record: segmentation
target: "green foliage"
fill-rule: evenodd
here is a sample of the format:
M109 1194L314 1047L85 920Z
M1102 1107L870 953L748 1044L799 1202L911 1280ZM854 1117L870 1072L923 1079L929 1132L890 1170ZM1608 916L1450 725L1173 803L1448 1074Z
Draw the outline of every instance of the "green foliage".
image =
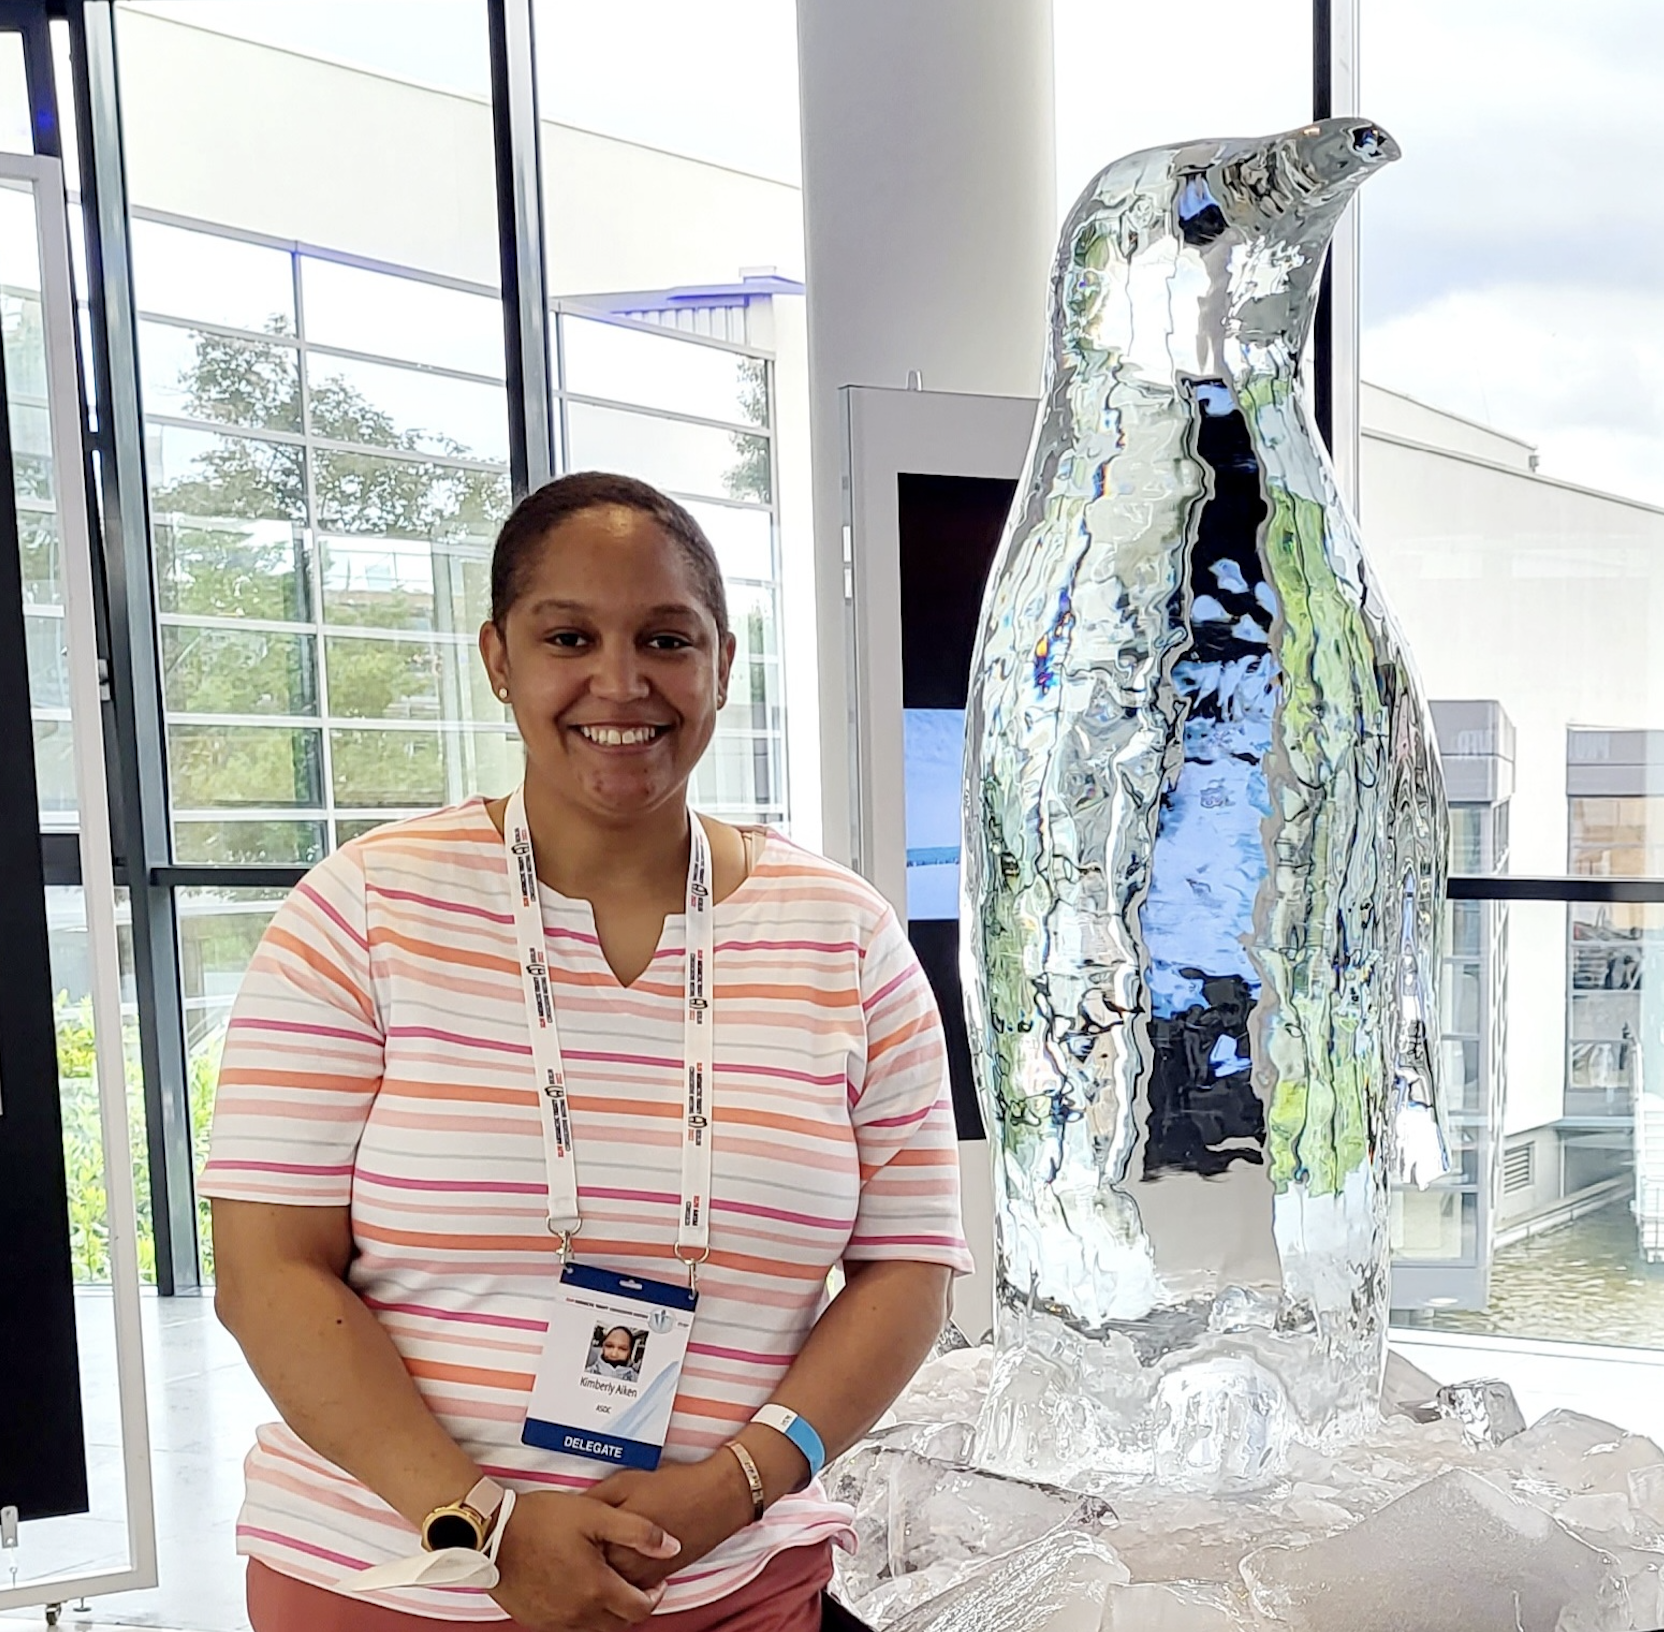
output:
M73 1004L65 993L58 994L55 1010L65 1170L68 1191L73 1271L77 1282L102 1282L110 1279L108 1214L90 997ZM141 1073L136 1056L136 1038L124 1037L129 1126L133 1129L133 1176L138 1222L138 1255L142 1279L155 1280L155 1255L148 1170L143 1137L145 1122Z
M733 431L729 436L738 460L723 476L728 497L767 504L771 496L770 444L763 438ZM740 403L746 417L759 424L768 424L768 373L766 361L758 358L744 357L739 360L741 382Z

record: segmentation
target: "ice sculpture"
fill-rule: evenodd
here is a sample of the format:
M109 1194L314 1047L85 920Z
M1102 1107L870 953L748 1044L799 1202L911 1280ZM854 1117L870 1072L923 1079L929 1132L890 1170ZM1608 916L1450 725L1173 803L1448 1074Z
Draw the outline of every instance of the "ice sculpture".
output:
M1427 1044L1444 879L1446 817L1426 707L1306 412L1298 370L1328 239L1355 186L1399 151L1378 126L1338 118L1262 140L1201 142L1137 153L1103 170L1068 218L1057 259L1046 395L1029 464L985 600L968 723L964 865L965 983L981 1103L993 1148L997 1245L996 1367L976 1446L985 1466L1054 1480L1151 1476L1206 1487L1253 1484L1277 1473L1292 1439L1320 1445L1358 1435L1374 1417L1385 1357L1388 1174L1394 1160L1423 1180L1444 1168Z

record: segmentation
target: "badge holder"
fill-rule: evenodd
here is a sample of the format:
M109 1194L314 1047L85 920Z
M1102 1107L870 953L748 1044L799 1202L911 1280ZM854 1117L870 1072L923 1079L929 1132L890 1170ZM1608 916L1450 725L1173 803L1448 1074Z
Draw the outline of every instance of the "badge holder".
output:
M618 1468L656 1469L668 1431L697 1303L697 1260L688 1260L688 1284L684 1287L571 1262L567 1255L573 1231L559 1231L562 1272L522 1435L522 1442L543 1449L607 1463Z

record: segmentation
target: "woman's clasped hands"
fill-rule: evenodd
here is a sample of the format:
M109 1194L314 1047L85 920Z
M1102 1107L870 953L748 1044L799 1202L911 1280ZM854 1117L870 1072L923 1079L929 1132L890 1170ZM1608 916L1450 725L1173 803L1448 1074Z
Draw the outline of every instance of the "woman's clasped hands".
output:
M654 1519L592 1496L535 1492L520 1495L503 1533L497 1557L500 1579L491 1596L512 1619L532 1632L613 1632L648 1619L663 1596L663 1579L682 1562L683 1544Z

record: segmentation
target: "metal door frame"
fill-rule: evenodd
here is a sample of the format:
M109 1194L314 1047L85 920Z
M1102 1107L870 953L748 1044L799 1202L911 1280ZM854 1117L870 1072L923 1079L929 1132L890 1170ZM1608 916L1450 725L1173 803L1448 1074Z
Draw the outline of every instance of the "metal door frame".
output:
M76 322L68 238L68 204L62 164L55 158L0 153L0 180L23 183L33 195L40 271L55 505L60 540L79 823L78 844L87 921L102 1154L104 1166L129 1564L125 1569L43 1578L0 1591L0 1610L62 1602L66 1599L154 1587L158 1578L140 1303L136 1210L122 1040L120 964L93 585L92 540L86 494L76 350Z

